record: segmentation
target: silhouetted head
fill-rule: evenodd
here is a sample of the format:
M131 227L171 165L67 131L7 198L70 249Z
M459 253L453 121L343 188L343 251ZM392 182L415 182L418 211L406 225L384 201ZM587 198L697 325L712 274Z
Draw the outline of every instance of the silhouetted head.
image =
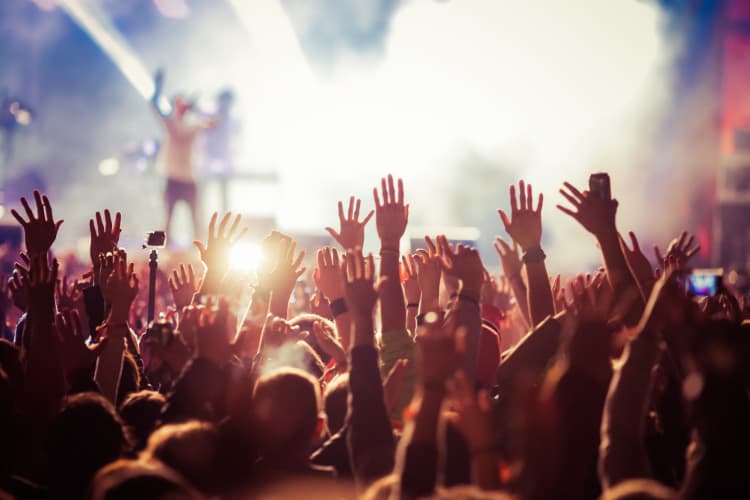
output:
M127 426L134 441L134 450L140 450L144 448L149 436L156 428L161 417L162 409L166 402L165 398L160 392L149 390L143 390L136 392L130 393L121 404L119 408L119 413L124 422Z
M130 460L119 460L106 466L98 471L92 481L89 495L92 500L121 500L157 498L175 500L192 500L202 498L199 494L186 484L182 478L173 471L159 464L146 463Z
M316 379L301 370L286 368L261 377L257 380L254 392L254 408L257 425L258 439L262 456L295 457L305 456L309 451L316 433L320 404L319 390Z
M348 409L348 389L349 379L348 374L338 375L326 388L324 395L324 406L328 430L331 435L335 434L343 428L345 423Z
M191 421L185 423L165 425L154 432L150 437L141 458L147 461L158 461L174 470L194 486L205 493L213 492L216 486L214 479L217 453L217 430L212 424L205 422Z
M123 424L111 403L99 394L88 392L74 395L65 399L61 410L53 419L48 433L49 479L51 488L58 496L81 497L89 481L98 469L119 458L130 444Z

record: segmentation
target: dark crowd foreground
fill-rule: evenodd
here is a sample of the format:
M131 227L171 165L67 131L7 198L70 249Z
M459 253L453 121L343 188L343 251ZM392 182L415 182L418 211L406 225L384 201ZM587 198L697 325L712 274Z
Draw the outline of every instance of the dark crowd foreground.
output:
M373 192L375 209L364 215L359 198L338 205L340 228L326 228L341 248L319 248L307 273L293 238L274 231L262 242L263 260L251 283L229 268L230 250L245 234L240 215L212 216L206 240L196 242L201 263L186 261L157 283L157 321L145 325L148 265L138 270L118 245L124 213L96 212L90 223L90 262L83 268L53 253L57 232L74 223L55 220L50 200L38 192L13 215L23 227L26 244L0 294L6 340L0 341L0 498L311 498L750 499L750 339L744 298L725 288L705 299L688 296L682 283L697 248L686 232L674 239L652 267L631 231L628 244L616 228L617 201L564 184L560 209L577 221L601 249L603 268L565 280L549 276L541 247L543 197L522 181L510 189L511 212L498 211L509 240L495 240L503 275L491 277L474 248L451 244L445 236L425 237L425 248L403 256L399 248L410 216L402 182L389 176ZM374 214L380 255L363 255L364 229Z

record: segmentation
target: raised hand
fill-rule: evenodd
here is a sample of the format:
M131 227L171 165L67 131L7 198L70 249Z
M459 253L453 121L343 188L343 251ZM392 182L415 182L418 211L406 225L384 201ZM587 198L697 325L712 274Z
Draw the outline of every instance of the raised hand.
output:
M13 216L24 229L26 248L30 256L47 253L55 240L59 229L64 220L55 221L53 215L51 205L46 195L41 195L39 191L35 190L34 195L37 211L37 215L35 216L24 196L20 200L26 213L28 220L24 220L22 216L14 209L10 210Z
M355 199L352 195L349 200L348 212L345 218L342 201L338 201L338 212L340 224L340 229L337 233L331 226L324 229L346 250L357 248L362 248L364 243L364 230L366 225L375 213L373 209L368 213L363 220L359 221L361 200L357 198L355 203Z
M417 268L414 255L402 256L401 265L401 278L405 294L407 304L419 304L421 292L417 275Z
M569 201L575 210L572 210L561 205L557 205L558 209L572 217L597 238L601 239L616 233L615 219L618 203L616 199L605 200L597 197L589 196L588 191L581 192L576 187L565 181L564 189L560 189L560 193Z
M133 263L128 264L126 255L122 251L116 256L113 270L107 278L103 291L104 298L111 307L108 323L118 325L127 323L131 306L138 293L139 287L139 281L137 275L134 271L134 267Z
M296 242L290 238L281 241L279 245L279 257L275 268L268 277L268 284L270 288L274 293L278 293L282 292L286 294L285 300L288 301L295 284L307 269L301 265L304 258L304 250L295 255L296 251Z
M217 309L206 308L202 310L195 333L196 345L196 357L210 360L220 367L224 366L237 351L237 347L231 342L229 321L230 315L228 301L220 299Z
M397 179L397 190L394 186L394 181L393 176L389 174L387 178L381 178L382 204L377 188L373 189L375 204L376 225L382 248L386 248L390 250L398 252L400 239L404 235L408 221L409 209L409 205L404 203L404 195L403 180Z
M344 297L344 283L342 279L340 258L336 248L326 247L318 250L317 255L317 267L314 274L314 279L316 284L322 295L330 301Z
M60 351L62 359L62 363L66 376L70 377L81 371L85 371L92 370L98 356L106 345L108 341L107 337L94 346L90 347L86 345L86 338L88 334L82 332L78 312L74 310L64 310L57 314L55 323L60 339Z
M91 218L89 222L90 236L90 258L95 268L99 261L98 259L100 254L106 254L117 250L121 231L121 213L116 211L114 223L109 210L105 208L103 221L101 212L96 212L95 219Z
M440 281L443 269L446 264L444 257L440 254L438 246L427 236L425 236L425 241L429 250L418 249L416 254L417 272L417 279L421 293L420 313L439 310L439 293Z
M198 289L196 282L194 270L192 265L179 264L179 274L177 269L173 270L172 275L168 280L169 284L175 304L179 311L191 304L193 296Z
M217 231L216 225L219 213L214 212L210 220L208 231L208 238L206 244L196 240L194 244L199 251L201 260L206 268L206 272L203 279L202 288L205 293L217 293L221 282L228 271L231 247L247 233L247 227L237 232L241 218L238 213L227 231L227 226L233 213L228 212L222 217Z
M678 265L682 271L688 260L692 258L700 249L700 245L693 246L694 242L694 236L689 234L687 231L683 231L679 237L673 239L668 246L665 254L662 254L658 246L653 247L657 261L662 269L666 269L668 260L671 256L674 259L673 264Z
M318 345L324 353L328 354L333 359L334 359L339 370L346 370L348 364L346 353L340 342L336 339L332 333L322 326L320 321L314 321L313 324L312 333L316 340Z
M632 245L632 250L621 236L620 242L628 264L633 274L646 293L649 291L655 280L654 272L650 263L640 248L638 240L634 232L630 231L628 234Z
M517 201L516 194L516 189L514 185L510 185L511 216L509 217L505 211L499 209L498 212L507 232L520 246L523 251L533 248L538 248L541 244L542 233L541 212L543 204L543 195L539 193L536 210L533 206L533 192L531 184L526 185L522 179L519 183L519 195Z
M344 255L344 265L342 269L342 275L345 282L345 296L348 307L355 324L360 323L372 325L372 318L373 310L378 300L378 292L379 286L375 285L375 268L373 254L363 257L361 250L355 250ZM355 327L358 331L361 329Z
M500 236L495 239L494 247L500 260L504 275L510 279L514 279L521 276L521 272L523 265L517 244L515 240L512 241L512 247L505 242Z
M440 235L437 240L446 261L445 273L461 281L461 294L467 293L471 294L471 298L478 302L480 298L482 284L484 280L485 270L477 250L462 244L457 245L455 251L449 243L447 239L444 235Z
M27 298L28 294L27 287L27 283L24 279L22 274L15 269L8 281L8 287L13 304L21 311L26 311L27 305Z
M58 310L71 309L69 310L77 309L81 304L83 296L78 287L79 283L76 279L69 287L68 284L68 276L64 275L62 280L58 279L56 289L56 295Z

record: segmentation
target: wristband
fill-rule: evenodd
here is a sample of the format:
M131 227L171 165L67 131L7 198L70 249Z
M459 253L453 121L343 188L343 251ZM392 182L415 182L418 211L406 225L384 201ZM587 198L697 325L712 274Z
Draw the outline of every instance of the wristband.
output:
M408 308L418 308L419 306L419 304L417 303L409 303L405 306Z
M463 293L462 293L458 295L458 299L461 300L466 301L473 304L477 306L479 306L479 300L474 297L468 295Z
M332 315L335 318L340 315L348 312L348 308L346 302L344 298L339 298L330 302L330 307Z
M391 253L400 254L400 252L398 248L385 247L381 247L380 250L380 254L387 253Z
M542 262L546 259L546 255L540 247L534 247L527 249L523 255L522 259L525 264Z

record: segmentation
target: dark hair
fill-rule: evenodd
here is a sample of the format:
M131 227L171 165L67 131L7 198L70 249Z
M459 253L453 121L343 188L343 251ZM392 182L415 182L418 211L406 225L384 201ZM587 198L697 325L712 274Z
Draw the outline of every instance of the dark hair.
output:
M161 393L151 390L143 390L128 394L120 405L119 409L119 413L129 430L134 442L134 449L137 451L142 450L145 446L150 434L155 430L160 420L163 407L166 402L166 398Z
M66 398L60 412L54 417L49 429L47 444L49 459L49 479L51 488L60 496L81 497L89 481L98 469L120 457L129 448L129 440L123 424L111 403L98 393L84 392Z
M157 464L147 464L131 460L119 460L100 469L92 480L89 497L93 500L128 500L134 498L196 499L201 497L194 491L176 474L167 468Z
M144 460L157 460L176 471L197 488L202 491L208 493L214 492L216 487L214 468L217 456L217 430L211 423L195 421L166 425L157 430L150 436L146 448L141 455Z
M331 435L336 434L345 426L348 409L348 392L349 378L348 374L343 374L338 376L326 387L324 395L324 406L326 417L328 430Z
M256 383L254 391L254 411L257 424L258 440L263 455L297 453L307 451L311 445L316 431L320 401L317 380L302 370L285 368L260 377Z

